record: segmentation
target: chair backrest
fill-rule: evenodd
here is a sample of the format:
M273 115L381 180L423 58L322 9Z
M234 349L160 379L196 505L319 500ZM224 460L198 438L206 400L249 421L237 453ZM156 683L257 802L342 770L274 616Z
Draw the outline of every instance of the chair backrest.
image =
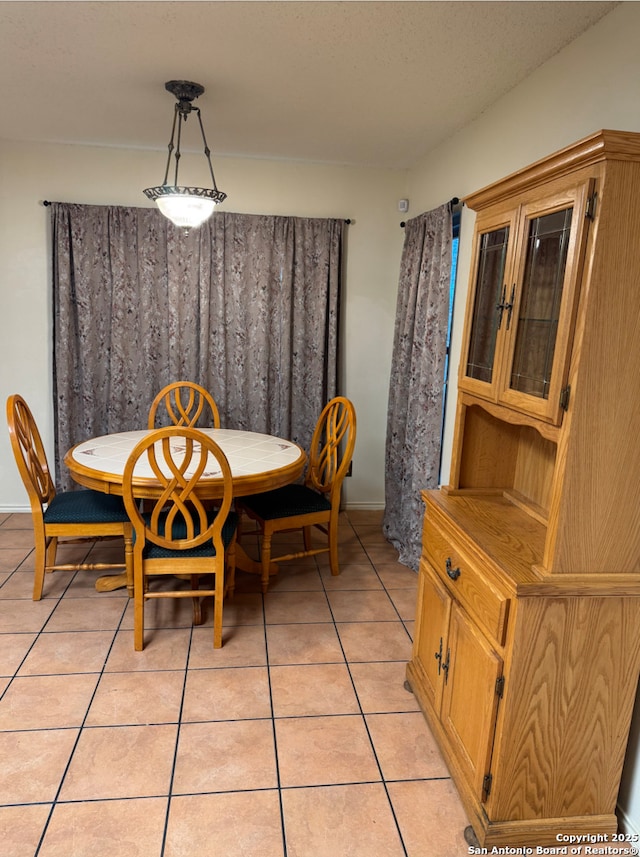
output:
M148 541L168 550L191 550L212 540L218 557L224 556L222 530L231 506L233 490L231 471L225 453L210 437L193 428L178 426L171 426L152 431L135 446L126 463L123 476L123 497L126 509L136 533L136 548ZM159 483L161 489L158 497L152 500L145 500L144 513L140 508L136 493L136 466L142 458L149 463L153 477L146 476L137 478L152 478ZM223 482L223 495L215 511L208 510L198 495L198 480L204 476L219 476Z
M49 470L47 459L41 437L31 411L23 398L18 393L7 398L7 420L11 445L20 474L28 494L32 512L42 514L44 504L50 503L56 494L55 486Z
M356 435L356 416L354 407L350 400L343 397L335 397L324 408L318 420L312 437L307 475L305 480L307 485L325 494L330 494L332 503L338 499L342 482L349 469L355 445Z
M212 396L205 388L193 382L185 381L179 381L170 384L163 388L156 396L151 405L148 420L148 429L154 429L157 415L163 420L165 411L171 425L194 427L201 416L212 421L213 428L220 428L220 419L218 409Z

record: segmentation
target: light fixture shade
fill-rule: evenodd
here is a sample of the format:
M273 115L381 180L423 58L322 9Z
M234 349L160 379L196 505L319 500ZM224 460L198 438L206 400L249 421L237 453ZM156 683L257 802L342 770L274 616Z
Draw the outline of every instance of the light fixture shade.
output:
M188 81L174 80L166 83L164 87L178 99L174 111L174 117L164 179L161 185L145 189L144 194L150 199L156 202L162 214L187 233L191 228L198 227L212 215L216 205L226 200L226 194L218 189L216 184L199 108L191 103L204 92L204 88L199 84ZM197 117L204 148L204 153L210 172L213 188L190 187L178 185L178 171L181 154L180 147L183 126L192 111ZM168 176L173 156L175 166L174 183L169 185ZM176 135L177 126L177 145L173 146Z
M145 195L156 202L161 213L177 226L186 230L198 227L212 215L216 205L224 200L225 194L218 191L204 189L165 185L153 188L149 188L144 191Z

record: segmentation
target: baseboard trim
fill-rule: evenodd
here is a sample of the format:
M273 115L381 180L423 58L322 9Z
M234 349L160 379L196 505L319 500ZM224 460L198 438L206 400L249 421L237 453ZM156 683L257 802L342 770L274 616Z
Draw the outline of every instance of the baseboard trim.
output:
M639 838L634 841L634 845L640 838L640 827L635 819L632 819L618 803L616 809L616 814L618 819L620 831L625 834L637 837Z
M8 514L25 513L30 514L31 512L30 506L4 506L0 505L0 514Z

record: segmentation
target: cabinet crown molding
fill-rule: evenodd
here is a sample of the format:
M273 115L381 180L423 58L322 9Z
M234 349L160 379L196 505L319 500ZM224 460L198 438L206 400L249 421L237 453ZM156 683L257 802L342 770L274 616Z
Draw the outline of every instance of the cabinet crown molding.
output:
M463 198L464 205L473 210L480 211L489 206L517 195L534 185L538 185L569 174L580 168L592 165L605 160L640 161L640 140L635 133L604 129L596 132L560 150L553 154L531 164Z

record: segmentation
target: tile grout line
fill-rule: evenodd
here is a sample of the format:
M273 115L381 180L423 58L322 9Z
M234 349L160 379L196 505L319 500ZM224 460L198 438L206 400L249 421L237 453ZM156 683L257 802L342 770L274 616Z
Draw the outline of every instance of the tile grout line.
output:
M41 849L60 795L62 789L72 761L75 754L84 729L90 708L95 698L100 681L104 673L105 667L114 645L115 639L122 624L127 608L127 604L125 603L117 626L113 631L113 637L106 653L104 659L99 675L92 693L87 705L82 722L78 728L78 732L63 772L55 795L51 803L50 809L33 857L38 857ZM57 608L63 596L58 597L58 603L48 618L40 633L43 633L45 627L51 617Z
M193 639L194 628L192 624L189 636L189 644L187 648L180 704L178 714L174 753L168 787L167 798L167 803L159 857L163 857L165 851L172 803L174 797L173 788L181 732L187 681L189 672L189 664Z
M380 774L380 778L394 822L400 843L405 857L409 857L400 826L387 786L382 769L362 706L357 690L351 669L351 666L346 654L338 629L334 614L328 595L327 600L335 631L344 659L362 720L378 770ZM374 565L374 569L377 576L377 571ZM384 588L384 583L380 581L381 582ZM359 536L356 532L359 541Z
M70 578L62 593L56 597L56 605L52 609L45 622L38 632L34 633L34 639L14 671L6 686L0 694L0 702L17 677L17 674L42 634L45 633L46 626L58 607L62 598L67 592L78 573L77 570ZM0 590L16 573L29 573L27 572L19 572L20 566L33 554L35 554L35 547L29 551L8 576L6 581L0 586ZM84 558L85 560L92 548L88 548ZM44 601L49 600L41 597L40 601ZM18 600L28 600L26 599L15 599Z
M274 754L278 800L279 804L280 818L283 852L283 857L287 857L288 852L285 817L284 810L277 737L271 675L271 666L269 656L269 651L267 629L265 597L265 593L262 593L262 605L263 627L265 650L265 656L267 672L267 677L271 715L271 724L274 747Z

